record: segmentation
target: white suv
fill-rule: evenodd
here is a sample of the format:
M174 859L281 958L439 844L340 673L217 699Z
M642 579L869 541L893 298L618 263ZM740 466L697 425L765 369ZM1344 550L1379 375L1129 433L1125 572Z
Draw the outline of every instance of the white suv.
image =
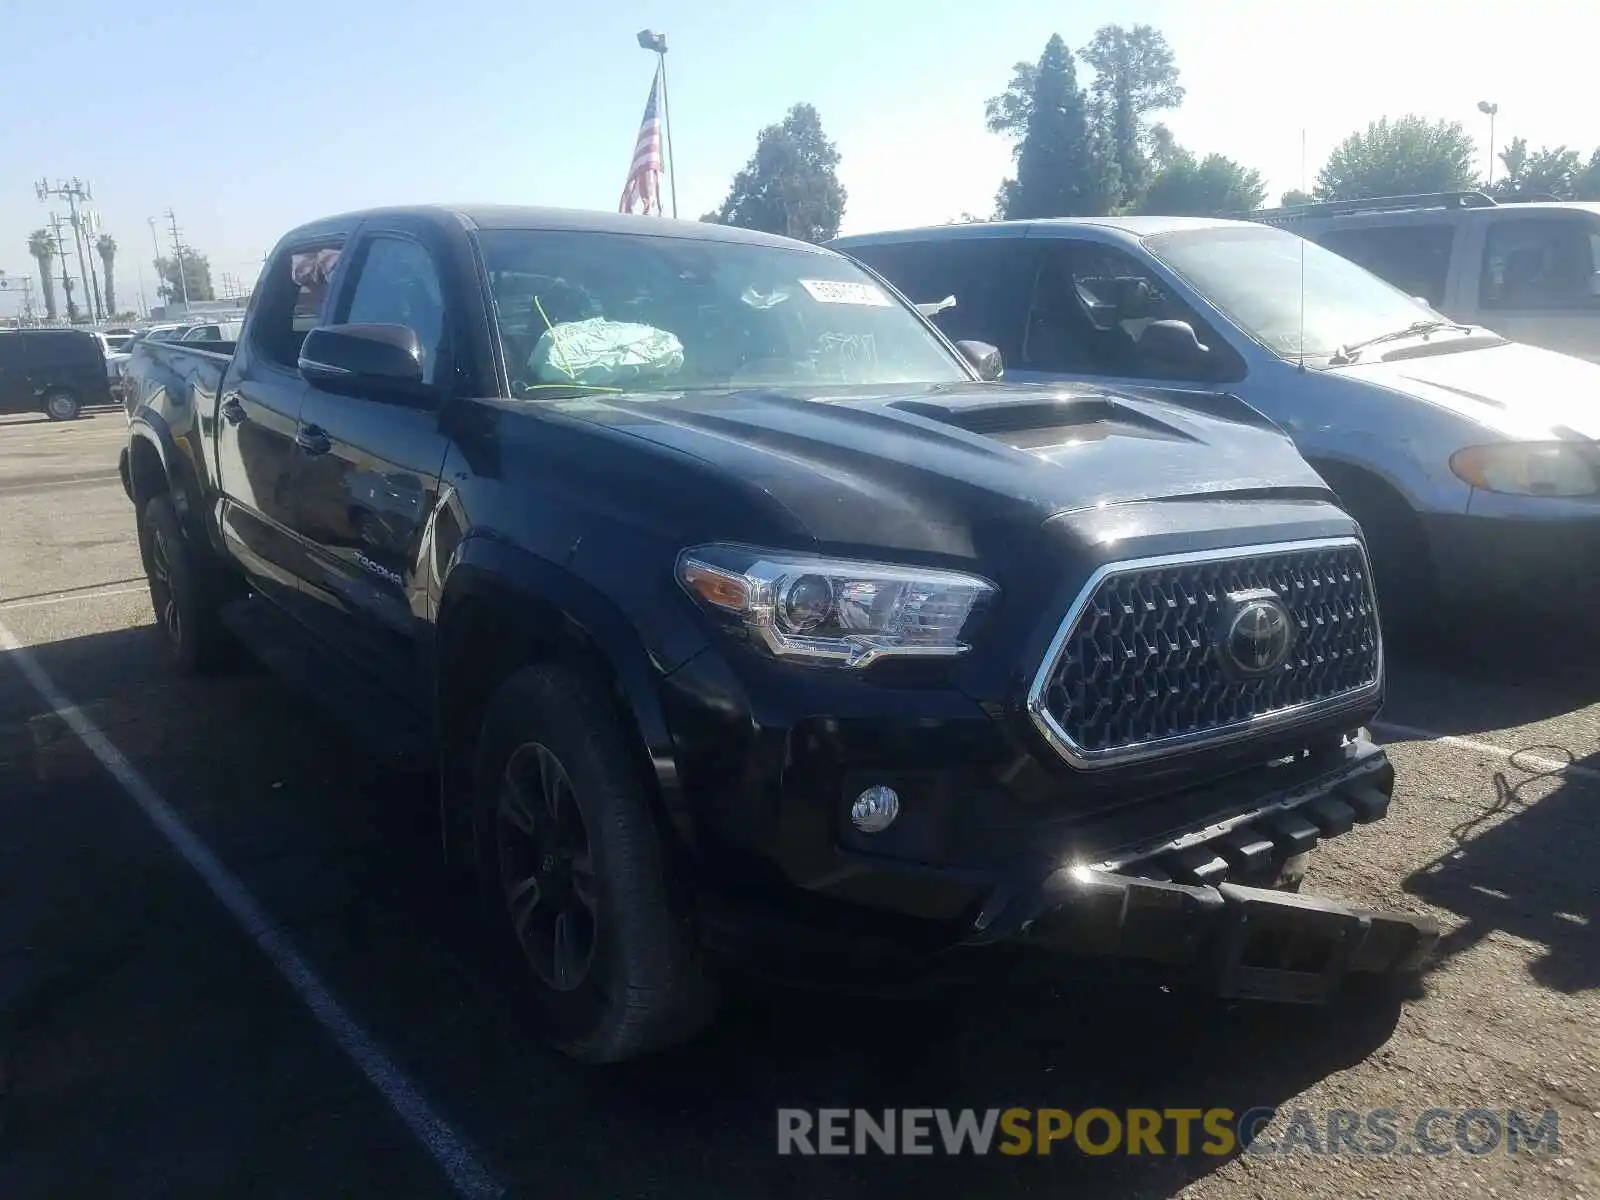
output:
M1555 201L1501 204L1480 192L1456 192L1308 205L1252 212L1248 218L1296 232L1359 264L1454 319L1480 325L1513 339L1600 362L1600 204Z

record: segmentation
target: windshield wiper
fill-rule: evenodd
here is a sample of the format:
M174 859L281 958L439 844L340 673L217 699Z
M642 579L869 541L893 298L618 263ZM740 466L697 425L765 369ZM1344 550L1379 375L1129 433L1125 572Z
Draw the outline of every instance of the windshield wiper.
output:
M1469 333L1473 327L1446 319L1417 320L1406 327L1338 347L1330 358L1330 366L1349 365L1365 349L1371 346L1451 328Z

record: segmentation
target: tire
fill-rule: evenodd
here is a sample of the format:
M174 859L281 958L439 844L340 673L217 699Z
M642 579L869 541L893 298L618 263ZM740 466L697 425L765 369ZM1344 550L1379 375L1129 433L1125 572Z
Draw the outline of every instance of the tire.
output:
M77 419L80 414L81 406L77 398L72 392L62 389L50 391L44 398L43 409L50 421L65 421Z
M1424 635L1433 636L1442 633L1441 614L1429 546L1415 513L1404 499L1383 483L1354 472L1328 468L1322 472L1348 512L1360 526L1367 545L1380 614L1386 633L1398 634L1410 640Z
M233 662L235 645L219 620L218 588L207 586L208 578L195 557L168 495L160 494L147 500L139 521L139 540L158 630L170 659L183 674L204 675L218 673Z
M473 801L475 860L486 910L501 948L518 960L521 977L530 983L542 1033L554 1047L581 1063L610 1063L631 1059L688 1039L712 1022L717 1006L715 990L702 969L684 898L673 885L672 864L652 814L648 785L626 744L618 718L601 693L577 670L542 664L521 670L502 685L489 704L479 737Z

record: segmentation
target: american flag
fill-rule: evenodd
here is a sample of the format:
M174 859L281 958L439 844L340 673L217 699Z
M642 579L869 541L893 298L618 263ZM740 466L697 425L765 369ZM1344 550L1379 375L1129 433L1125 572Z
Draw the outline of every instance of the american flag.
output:
M663 168L662 133L660 114L661 72L658 66L637 138L631 165L618 210L623 213L634 213L636 205L641 205L644 214L662 215L660 187Z

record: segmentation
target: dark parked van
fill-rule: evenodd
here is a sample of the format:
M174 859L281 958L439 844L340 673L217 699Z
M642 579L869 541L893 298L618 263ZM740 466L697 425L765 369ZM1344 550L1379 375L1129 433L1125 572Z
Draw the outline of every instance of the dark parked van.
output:
M83 407L111 403L103 348L96 336L81 330L50 329L0 332L0 413L43 411L51 420L75 419Z

